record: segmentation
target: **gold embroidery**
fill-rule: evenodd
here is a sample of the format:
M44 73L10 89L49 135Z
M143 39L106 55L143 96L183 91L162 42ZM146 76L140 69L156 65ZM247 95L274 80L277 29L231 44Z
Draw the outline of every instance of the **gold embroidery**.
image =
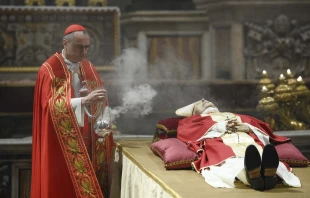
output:
M96 185L96 180L92 179L91 174L94 178L96 176L92 174L92 168L89 160L86 153L87 153L85 146L83 144L83 139L78 136L77 132L79 132L78 127L74 125L74 120L71 118L69 109L67 108L66 91L67 83L65 79L55 78L53 87L54 91L51 111L57 134L60 143L67 163L69 162L69 171L73 180L73 183L78 197L102 197L102 194L95 189L100 186Z
M97 87L97 82L95 81L88 81L90 80L86 81L87 85L90 90L93 90L97 88L98 86Z
M96 145L95 168L96 174L99 182L101 186L101 188L105 195L107 193L108 185L107 177L106 173L108 173L107 166L108 166L107 161L107 152L106 148L108 148L108 139L109 137L105 138L107 139L102 140L102 138L100 138L97 140L96 141Z
M84 194L85 196L90 195L91 197L95 197L97 196L93 195L93 188L92 188L90 180L87 178L83 178L81 182L82 188L84 190Z
M56 113L57 117L59 114L67 113L67 110L65 105L65 101L63 99L59 99L55 101L55 108L57 109Z
M83 158L76 158L74 161L74 165L80 174L84 174L87 170L86 169L85 164L83 160Z
M80 150L78 146L78 144L76 140L77 139L71 138L69 139L68 140L67 144L69 148L69 149L71 152L76 154L76 153L80 152Z

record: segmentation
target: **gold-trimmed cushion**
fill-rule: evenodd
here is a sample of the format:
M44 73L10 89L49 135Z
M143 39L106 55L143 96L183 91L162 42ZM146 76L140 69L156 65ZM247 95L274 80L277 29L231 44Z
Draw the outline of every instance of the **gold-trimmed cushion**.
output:
M280 161L287 163L289 166L294 167L304 167L308 166L310 162L309 161L291 142L286 142L288 143L283 143L276 145L275 146L276 149L278 153Z
M183 169L187 169L191 168L191 162L192 162L198 159L198 155L193 151L189 149L185 143L180 140L176 138L169 138L152 143L150 147L154 154L158 156L162 159L164 163L164 167L168 170Z

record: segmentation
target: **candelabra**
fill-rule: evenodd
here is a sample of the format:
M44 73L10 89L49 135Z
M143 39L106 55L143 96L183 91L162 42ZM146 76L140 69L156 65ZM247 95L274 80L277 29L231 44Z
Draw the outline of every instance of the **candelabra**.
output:
M296 80L293 75L289 69L287 71L286 78L282 73L278 80L278 85L276 86L268 76L267 72L265 70L262 72L262 76L259 82L258 88L260 89L259 100L256 110L263 114L265 122L269 123L270 127L274 130L304 130L310 128L310 93L309 89L305 85L300 75Z

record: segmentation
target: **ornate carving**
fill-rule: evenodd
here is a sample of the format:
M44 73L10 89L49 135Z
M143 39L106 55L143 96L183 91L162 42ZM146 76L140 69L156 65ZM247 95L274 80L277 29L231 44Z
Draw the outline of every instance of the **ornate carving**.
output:
M107 4L106 0L88 0L88 6L105 6Z
M309 61L310 55L310 25L299 26L296 20L290 20L286 15L280 15L273 21L268 19L264 26L248 22L244 23L245 32L245 50L244 52L246 60L246 76L248 79L259 78L262 71L267 70L271 78L273 78L280 73L284 73L288 69L292 69L297 76L302 74L305 78L310 76L310 65Z
M74 6L75 4L75 0L56 0L55 4L57 5L55 6Z
M7 198L11 197L10 192L11 186L10 169L9 164L4 162L0 162L0 197Z
M62 43L63 31L69 24L78 23L86 27L91 37L91 46L88 53L88 59L96 66L107 66L113 58L118 55L118 26L118 9L109 7L70 7L64 6L26 6L19 8L2 6L0 10L0 72L24 72L26 68L37 67L41 65L47 58L57 51L62 50ZM114 68L109 68L105 67L100 70L111 70ZM16 67L24 67L22 69ZM34 70L26 70L31 72Z
M28 5L32 6L32 5L36 6L40 6L45 5L45 0L25 0L25 5L26 5L30 6Z

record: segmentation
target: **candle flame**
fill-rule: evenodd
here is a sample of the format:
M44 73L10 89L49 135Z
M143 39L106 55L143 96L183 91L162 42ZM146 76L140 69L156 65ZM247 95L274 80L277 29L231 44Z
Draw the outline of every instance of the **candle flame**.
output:
M262 89L263 93L265 91L267 91L267 90L266 86L263 86Z

